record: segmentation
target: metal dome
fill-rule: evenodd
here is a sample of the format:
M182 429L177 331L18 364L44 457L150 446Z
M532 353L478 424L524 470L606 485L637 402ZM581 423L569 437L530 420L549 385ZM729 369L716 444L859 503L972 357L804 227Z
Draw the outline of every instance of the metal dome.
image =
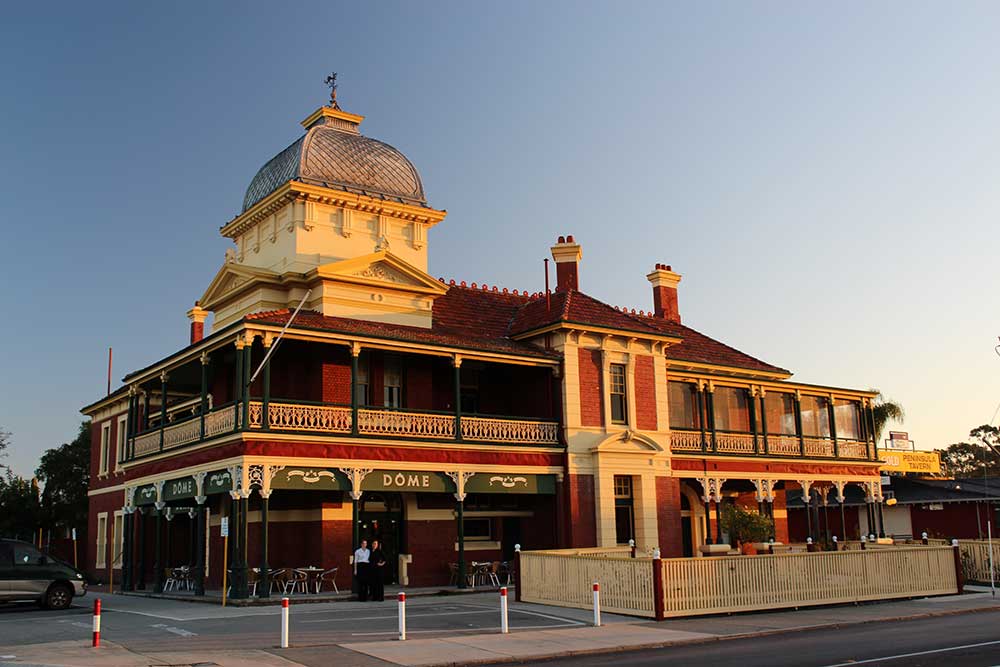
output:
M360 135L355 124L331 119L321 120L310 127L305 134L270 160L257 172L246 191L242 211L246 211L285 183L294 180L338 190L422 206L427 205L420 177L415 168L403 154L388 144Z

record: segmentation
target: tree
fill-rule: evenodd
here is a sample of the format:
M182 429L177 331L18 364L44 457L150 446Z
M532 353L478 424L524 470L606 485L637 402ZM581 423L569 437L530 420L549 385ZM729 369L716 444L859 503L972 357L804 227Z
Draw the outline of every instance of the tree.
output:
M971 430L969 435L973 442L963 442L955 443L942 450L938 450L941 456L942 472L949 476L957 478L967 477L981 477L984 473L991 476L1000 475L1000 428L988 425L982 425Z
M905 417L905 412L900 404L890 399L886 399L878 389L871 389L877 394L873 401L872 407L875 430L875 442L880 443L884 429L890 421L902 423Z
M11 433L0 427L0 459L6 458L7 454L6 451L10 442ZM0 464L0 469L9 469L4 464Z
M45 485L41 496L42 518L45 526L51 528L85 528L87 524L88 500L87 491L89 483L91 433L88 422L82 422L75 440L56 448L47 450L41 458L40 464L36 471L37 479Z
M15 537L33 542L40 523L40 517L39 488L36 480L27 480L18 476L7 470L5 475L0 476L0 536Z

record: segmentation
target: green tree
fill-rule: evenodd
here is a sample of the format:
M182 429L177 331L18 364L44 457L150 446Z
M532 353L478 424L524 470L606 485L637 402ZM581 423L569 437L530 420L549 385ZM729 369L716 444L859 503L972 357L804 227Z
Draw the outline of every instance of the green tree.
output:
M882 435L887 425L890 421L900 423L904 422L905 412L900 404L890 399L886 399L878 389L872 389L877 395L873 400L872 407L875 430L875 439L876 443L882 443Z
M87 489L89 484L91 432L88 422L83 422L75 439L56 448L47 450L41 458L40 464L36 471L37 479L44 484L41 499L42 520L47 528L53 529L60 528L85 530L87 523L88 502Z
M15 537L29 541L35 541L40 522L40 505L39 488L36 480L27 480L8 471L0 478L0 536Z
M969 435L972 442L963 442L955 443L942 450L938 450L941 456L942 472L949 476L957 478L966 477L979 477L985 473L989 475L1000 475L1000 428L989 425L982 425L971 430Z

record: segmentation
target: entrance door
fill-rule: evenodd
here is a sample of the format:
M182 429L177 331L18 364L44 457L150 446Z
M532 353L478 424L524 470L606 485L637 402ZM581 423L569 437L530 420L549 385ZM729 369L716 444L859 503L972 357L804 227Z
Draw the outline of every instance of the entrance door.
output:
M521 543L521 523L522 519L519 517L504 517L502 523L502 558L506 561L514 561L515 545Z
M369 547L374 539L378 540L386 560L384 579L385 584L396 584L398 580L398 555L404 546L402 537L403 517L401 497L399 493L375 493L365 492L359 518L361 524L360 537L369 541Z
M691 516L683 516L681 522L683 553L684 557L692 557L694 554L692 539L692 521Z

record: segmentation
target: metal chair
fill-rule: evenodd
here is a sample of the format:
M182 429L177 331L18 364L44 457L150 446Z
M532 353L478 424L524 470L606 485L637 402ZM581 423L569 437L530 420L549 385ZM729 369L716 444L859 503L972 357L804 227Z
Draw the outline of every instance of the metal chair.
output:
M291 568L288 579L285 583L283 593L287 595L296 591L296 589L303 593L308 593L308 582L309 578L307 573L303 571Z
M327 582L333 585L335 593L340 593L336 583L336 576L338 569L336 566L321 573L316 582L316 592L317 594L321 592L323 584Z
M287 583L290 577L289 569L281 568L272 570L270 574L269 592L274 594L276 587L279 591L284 592Z

